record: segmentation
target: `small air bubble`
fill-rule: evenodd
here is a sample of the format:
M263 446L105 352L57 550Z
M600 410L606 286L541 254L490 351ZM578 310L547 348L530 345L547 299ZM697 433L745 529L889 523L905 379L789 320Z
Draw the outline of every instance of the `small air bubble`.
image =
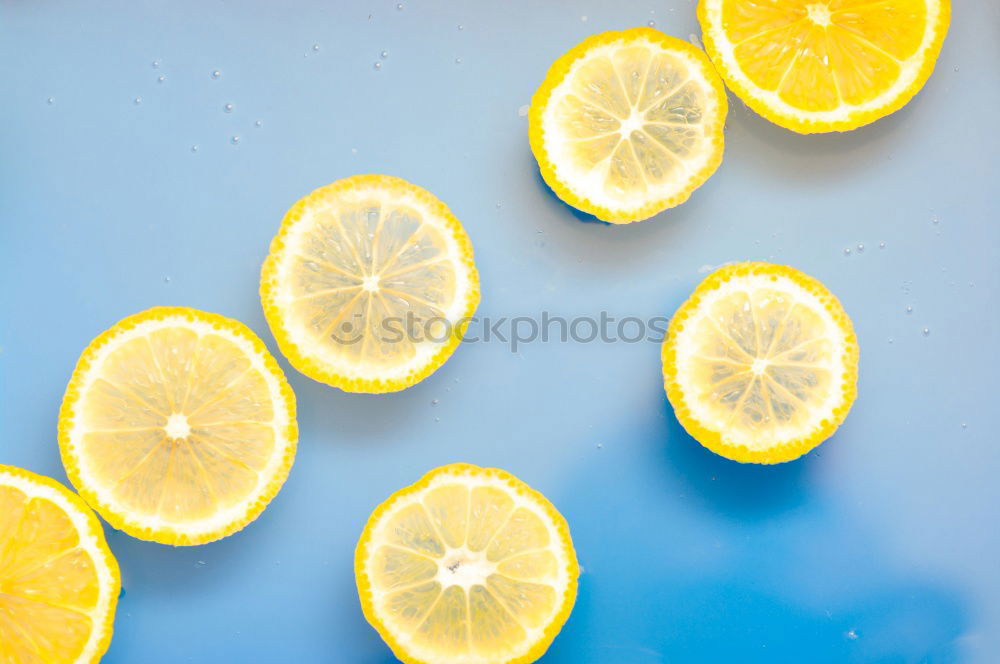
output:
M389 54L387 50L384 50L380 52L380 56L382 59L386 59L387 58Z
M888 343L891 344L895 343L894 342L894 339L891 337L888 338Z
M164 275L163 280L166 283L170 283L171 281L171 277L169 276L165 276Z
M433 399L431 402L432 407L433 406L437 406L439 404L439 400L438 399Z
M241 139L239 135L233 135L231 139L231 143L235 145L239 143Z
M597 449L601 449L603 448L603 444L601 443L597 443L596 446Z
M47 104L52 105L55 103L55 98L53 97L48 97L47 100Z
M502 208L502 202L499 202L499 200L496 204L496 208L498 209Z
M398 11L402 11L404 9L404 5L403 3L399 3L395 6Z
M925 327L924 329L923 327L922 334L925 336L929 336L930 332L929 328Z
M159 83L163 83L166 79L166 77L162 75L161 75L157 77L157 82Z
M857 640L858 636L857 632L853 629L852 629L846 633L846 637L850 640Z
M455 63L457 64L461 64L462 62L462 58L460 57L456 57L455 59Z
M262 120L259 120L259 119L255 121L254 126L258 128L262 127Z
M435 417L434 420L437 423L441 422L440 421L440 417Z
M353 154L357 154L358 152L357 148L351 148L351 153Z
M198 152L199 148L200 147L196 144L191 146L191 152Z
M312 45L312 49L314 52L318 52L320 49L321 48L319 44L318 43Z
M937 216L933 216L931 220L934 225L939 224L939 219Z
M905 308L906 313L908 314L912 313L913 309L913 307L909 305Z
M460 24L457 27L459 31L463 31L464 29L464 25Z
M886 248L886 244L884 241L879 243L879 248L882 249Z
M849 248L845 248L842 252L846 255L850 255L851 253L851 249Z
M967 427L967 423L963 422L961 424L961 428L964 429L968 428Z
M134 104L137 105L141 104L142 102L142 97L140 96L134 98Z
M529 114L530 107L527 103L518 108L518 117L525 117Z
M213 70L211 73L211 77L214 79L219 79L221 76L221 72L218 70Z
M153 62L152 60L151 66L155 69L160 67L160 60L154 60Z
M959 72L960 71L960 67L956 65L955 67L954 65L954 70L955 72Z
M380 70L382 65L380 62L375 62L373 65L374 70Z
M656 24L655 21L651 20L646 24L650 27L655 27Z
M857 250L859 253L864 251L865 248L864 245L859 243L857 246Z
M588 16L586 15L582 15L579 19L583 22L587 22L588 20Z
M229 113L233 111L234 107L232 103L226 103L223 108L224 112Z

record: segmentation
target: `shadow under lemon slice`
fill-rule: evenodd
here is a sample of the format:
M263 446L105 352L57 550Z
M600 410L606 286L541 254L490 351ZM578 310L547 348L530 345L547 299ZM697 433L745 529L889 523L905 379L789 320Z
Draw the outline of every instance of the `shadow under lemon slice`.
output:
M409 664L508 664L533 662L542 656L568 618L576 598L579 570L567 523L546 498L506 472L455 463L432 471L415 484L395 493L373 512L362 534L355 554L355 573L364 615L401 660Z
M731 460L767 464L787 461L800 457L827 439L841 425L855 399L858 370L858 345L851 321L835 296L815 279L793 268L765 263L743 263L723 267L706 278L672 318L661 350L666 393L683 428L704 446Z

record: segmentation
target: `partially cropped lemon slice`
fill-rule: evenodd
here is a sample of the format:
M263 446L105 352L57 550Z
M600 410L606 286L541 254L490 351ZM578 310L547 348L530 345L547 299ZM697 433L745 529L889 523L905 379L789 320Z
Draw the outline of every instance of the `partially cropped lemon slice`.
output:
M764 263L745 263L722 268L710 275L672 317L662 354L666 393L682 426L700 443L722 456L741 462L776 463L795 459L826 440L843 421L856 396L858 348L852 325L838 300L818 281L792 268Z
M387 392L401 390L420 381L442 365L457 346L479 301L479 284L469 237L449 209L432 194L399 178L384 176L353 176L319 189L296 203L286 215L262 269L261 294L265 315L280 347L293 366L311 378L351 392Z
M707 52L729 86L748 106L774 123L801 133L844 131L868 124L901 108L920 90L933 70L949 23L951 0L699 0L698 13Z
M529 120L530 145L546 182L566 203L608 222L625 223L645 219L685 201L719 166L723 152L723 129L727 108L724 86L704 53L690 44L647 28L610 32L588 38L554 63L531 101Z
M567 619L575 601L579 571L567 523L546 498L506 472L455 463L430 472L417 483L392 495L370 517L356 550L355 571L363 612L400 660L409 664L509 664L534 662L545 652Z
M294 396L274 358L249 328L232 319L187 308L155 308L122 320L91 343L80 358L65 394L59 418L59 442L68 477L86 500L115 527L139 538L174 545L194 545L216 540L237 531L258 516L283 485L294 457L297 438Z
M110 643L116 606L120 590L119 567L108 548L100 522L81 499L53 480L16 468L0 465L0 662L8 664L92 664L99 661Z

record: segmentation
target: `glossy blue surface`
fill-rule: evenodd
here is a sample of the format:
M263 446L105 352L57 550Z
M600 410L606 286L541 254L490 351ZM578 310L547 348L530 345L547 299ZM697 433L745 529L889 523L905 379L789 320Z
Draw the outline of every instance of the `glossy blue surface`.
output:
M575 612L543 661L549 664L641 664L661 662L1000 662L1000 457L996 431L1000 265L997 110L1000 106L1000 6L989 0L960 0L935 74L916 100L889 118L847 135L798 136L769 124L732 99L724 164L686 205L626 228L588 222L554 197L537 176L521 112L552 61L590 33L654 23L682 39L698 32L692 0L465 3L410 0L369 2L6 2L0 3L0 308L0 461L65 480L56 445L56 411L77 356L91 339L120 318L155 305L188 305L242 319L276 351L257 297L258 269L284 210L311 189L355 173L393 173L427 188L449 204L473 238L482 281L481 316L670 315L714 264L757 258L791 264L823 280L841 299L854 321L862 349L860 397L841 431L808 458L776 467L739 466L706 452L682 431L663 397L657 343L530 343L514 352L501 342L464 344L441 370L411 390L388 396L348 395L308 380L281 360L299 400L301 440L292 476L268 510L244 532L208 546L172 549L108 531L125 586L107 664L276 661L378 664L395 661L359 611L352 571L353 547L369 513L385 497L439 464L462 461L505 468L544 492L568 518L584 570Z

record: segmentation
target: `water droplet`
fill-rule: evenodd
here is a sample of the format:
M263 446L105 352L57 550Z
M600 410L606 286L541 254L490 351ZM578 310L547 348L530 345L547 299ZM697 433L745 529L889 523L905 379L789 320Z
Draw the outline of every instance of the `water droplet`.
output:
M386 59L387 58L389 54L387 50L384 50L380 52L380 56L382 59Z
M858 640L858 635L857 633L853 628L846 633L846 637L850 640Z
M865 248L863 244L859 243L857 246L857 250L859 253L864 251Z
M198 152L199 148L200 147L196 144L191 146L191 151L194 152Z
M891 337L888 338L888 343L891 344L895 343L894 342L894 339Z
M964 429L968 428L967 427L967 423L963 422L961 424L961 428Z
M929 328L925 327L924 329L923 327L922 334L925 336L929 336L930 332Z
M954 65L954 70L955 72L959 72L960 71L960 67L956 65L955 67Z
M255 121L254 126L258 128L262 127L262 120L259 119Z
M151 66L155 69L160 67L160 60L156 60L152 61Z
M518 116L522 117L526 117L529 113L530 107L527 103L518 108Z
M231 139L231 143L235 145L239 143L241 139L239 135L233 135Z
M655 27L656 24L655 21L651 20L646 24L650 27Z
M55 98L53 97L48 97L47 100L47 104L52 105L55 103Z
M849 248L845 248L842 252L846 255L850 255L851 253L851 249Z
M431 403L432 406L436 406L439 404L439 400L437 399L433 399Z
M211 73L211 77L214 79L219 79L221 76L221 72L218 70L213 70Z
M455 59L455 63L457 64L461 64L462 62L462 58L460 57L456 57Z
M463 31L464 29L464 25L460 24L457 27L459 31Z
M399 3L395 6L398 11L402 11L404 8L404 7L403 3Z
M601 449L603 448L603 444L601 443L597 443L596 446L597 449Z
M159 83L163 83L166 79L167 78L163 75L159 75L161 76L158 76L157 81Z
M321 48L319 44L318 43L312 45L312 49L314 52L318 52L320 49Z
M203 560L199 560L195 562L194 566L195 568L199 568L204 567L207 563Z
M232 103L229 103L225 104L223 109L225 113L230 113L233 111L234 107Z
M588 20L588 16L586 15L582 15L579 19L583 22L587 22Z
M140 95L139 97L135 97L134 102L135 105L138 105L142 103L142 98Z
M166 283L170 283L171 281L171 277L169 276L165 276L164 275L163 280Z
M380 62L376 62L373 64L373 68L377 71L381 69L382 65Z
M879 243L879 248L882 249L886 248L886 243L883 241Z
M931 220L934 225L935 223L935 225L939 223L939 219L937 216L933 216Z
M907 305L905 310L907 314L908 314L912 313L913 309L913 307L909 305Z
M440 417L435 417L434 420L437 423L441 422L440 421Z
M499 202L499 200L496 204L496 208L499 209L502 207L502 202Z

